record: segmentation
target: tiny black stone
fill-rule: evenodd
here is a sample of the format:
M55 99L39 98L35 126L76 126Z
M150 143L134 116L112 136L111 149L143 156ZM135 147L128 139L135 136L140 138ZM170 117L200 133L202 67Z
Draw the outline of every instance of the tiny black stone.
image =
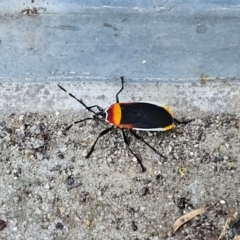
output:
M6 225L7 226L5 221L0 219L0 231L4 229L5 227L6 229Z
M216 156L214 159L215 164L217 162L223 161L225 159L221 156Z
M145 196L150 193L149 190L149 188L147 187L143 187L141 193L142 196Z
M132 223L132 229L133 231L137 231L138 228L135 222L133 220Z
M156 175L156 181L161 182L159 181L163 180L163 176L161 174L157 174L159 175Z
M64 226L62 223L58 222L56 225L56 229L58 229L62 230Z
M186 198L184 197L182 197L178 199L177 204L178 208L181 209L185 209L186 205L187 201L186 203Z
M59 153L58 155L60 159L64 159L64 154L63 153Z
M70 185L74 184L74 178L71 176L70 175L67 179L67 184Z

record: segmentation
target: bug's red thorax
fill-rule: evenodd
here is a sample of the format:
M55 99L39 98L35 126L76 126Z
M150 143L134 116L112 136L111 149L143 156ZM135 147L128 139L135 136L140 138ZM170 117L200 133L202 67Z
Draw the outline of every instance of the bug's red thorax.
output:
M107 111L105 111L107 115L106 116L106 121L116 126L119 126L121 119L122 116L120 104L119 103L115 103L110 106L110 107L105 110Z

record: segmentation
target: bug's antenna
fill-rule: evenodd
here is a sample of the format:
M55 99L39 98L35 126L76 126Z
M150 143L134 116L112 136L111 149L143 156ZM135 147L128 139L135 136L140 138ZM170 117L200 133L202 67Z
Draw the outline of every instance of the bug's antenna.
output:
M64 88L60 85L58 83L58 87L62 90L67 93L73 98L76 100L89 111L95 114L97 113L93 110L91 109L95 107L100 111L104 111L100 106L96 105L90 106L90 107L85 104L81 99L79 99L72 94L67 92L65 88Z
M135 133L132 129L129 129L130 133L137 139L143 142L144 143L156 153L162 157L165 158L167 158L163 155L158 151L154 148L148 143L140 136Z
M115 127L113 126L110 127L102 131L98 136L91 148L86 157L87 158L89 158L92 153L94 150L95 146L99 139L100 138L109 132L113 130L112 129Z
M121 82L122 86L118 93L116 95L116 103L119 103L119 97L118 96L124 88L124 77L122 76L123 77L119 77L121 78Z
M129 146L130 144L130 142L129 142L125 133L124 129L121 129L122 131L123 136L124 140L125 143L131 153L135 156L137 160L139 165L141 166L142 172L145 172L146 170L147 169L143 166L142 161L132 150Z

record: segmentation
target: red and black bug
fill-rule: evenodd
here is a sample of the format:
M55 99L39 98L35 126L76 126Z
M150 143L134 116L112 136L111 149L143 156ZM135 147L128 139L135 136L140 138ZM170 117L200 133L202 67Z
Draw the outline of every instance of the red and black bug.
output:
M155 152L162 157L167 158L158 151L143 139L144 138L140 136L133 130L146 131L164 131L172 129L176 124L184 124L190 121L185 121L181 122L174 118L172 113L168 107L161 105L157 103L149 102L124 102L126 103L119 102L119 98L118 96L124 88L124 77L121 77L121 82L122 86L116 95L116 103L113 104L106 109L105 110L98 105L88 106L80 99L79 99L70 93L68 94L75 99L81 104L89 111L93 113L93 116L75 122L65 129L68 130L74 125L88 120L104 121L108 122L111 126L101 132L96 139L86 157L87 159L91 155L94 150L96 144L99 139L100 138L109 132L115 127L121 129L124 141L129 150L136 158L143 171L146 170L142 163L142 161L133 151L130 147L130 143L126 135L125 131L127 130L137 139L144 143ZM67 92L62 86L58 85L63 91ZM93 111L94 108L99 111Z

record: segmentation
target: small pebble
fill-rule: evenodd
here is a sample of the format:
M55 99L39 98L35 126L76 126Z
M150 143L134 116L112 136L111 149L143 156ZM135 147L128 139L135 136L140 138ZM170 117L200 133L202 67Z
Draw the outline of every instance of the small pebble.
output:
M149 137L153 136L153 133L151 132L147 132L147 134Z
M88 150L87 149L83 150L82 155L82 156L86 157L88 153Z
M45 189L49 190L50 188L49 184L48 183L44 185L44 189Z
M24 115L21 115L19 118L20 122L21 121L24 119Z
M66 208L64 207L59 207L59 211L62 213L64 213L66 210Z
M36 208L35 211L35 213L39 215L40 213L41 215L41 210L38 208Z
M133 231L137 231L138 228L135 222L133 220L132 223L132 229Z
M67 184L70 185L74 184L74 178L71 176L70 175L67 179Z
M64 153L65 151L66 153L67 147L61 147L60 150L60 152Z
M132 160L133 162L137 162L137 158L135 157L133 157Z
M6 229L6 225L7 226L5 221L1 219L0 220L0 231L4 229L5 227Z
M223 205L226 203L225 200L220 200L220 203Z
M38 152L37 151L36 156L38 160L42 160L43 158L43 154Z
M56 229L58 229L62 230L64 226L62 223L58 222L56 225Z
M86 223L87 226L89 227L92 223L92 221L91 220L87 220Z
M148 186L150 188L154 185L152 183L148 183L147 187Z

